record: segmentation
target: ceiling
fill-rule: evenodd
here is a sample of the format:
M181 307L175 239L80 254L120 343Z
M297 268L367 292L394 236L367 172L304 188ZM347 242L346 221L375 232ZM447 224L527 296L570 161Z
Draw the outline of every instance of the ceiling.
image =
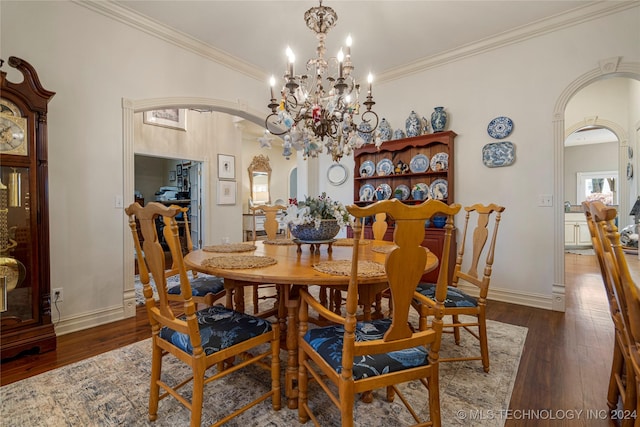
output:
M355 78L363 82L370 71L374 76L374 82L393 79L452 60L484 51L591 18L607 8L614 8L625 2L602 2L583 0L528 0L494 1L474 0L462 1L410 0L324 0L323 5L334 9L338 16L336 26L328 33L326 57L335 56L350 34L354 40L351 50ZM239 71L264 80L267 86L269 76L282 77L286 64L285 50L289 45L296 55L296 74L302 74L305 62L315 55L317 41L314 33L308 29L303 19L305 11L319 5L318 1L302 0L271 1L217 0L122 0L107 3L122 8L144 31L154 27L159 35L175 30L188 40L206 45L213 58ZM247 133L258 137L262 135L263 128L248 123ZM584 145L584 134L579 139L574 134L567 145ZM600 136L592 142L603 142Z
M323 4L333 8L338 16L337 24L327 35L327 56L335 56L349 34L353 37L352 58L355 68L354 75L362 81L370 71L375 77L403 68L405 73L408 66L442 54L492 40L503 40L510 35L540 31L573 18L597 2L578 0L456 1L393 1L325 0ZM289 45L296 55L296 70L301 70L306 60L315 55L316 40L313 32L307 28L303 18L305 11L318 5L317 1L300 0L292 1L243 1L140 0L112 2L163 24L175 29L254 67L264 75L282 76L286 63L285 49Z

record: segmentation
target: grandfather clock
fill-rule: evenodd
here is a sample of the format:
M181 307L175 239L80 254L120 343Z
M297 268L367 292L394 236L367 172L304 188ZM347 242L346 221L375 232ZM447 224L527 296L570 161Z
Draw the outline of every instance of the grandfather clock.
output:
M14 83L7 80L7 74L3 69L4 61L0 60L0 351L0 359L16 356L25 351L45 352L56 348L56 335L51 319L48 195L47 105L55 93L43 88L33 67L21 58L9 57L8 65L18 70L22 75L21 83Z

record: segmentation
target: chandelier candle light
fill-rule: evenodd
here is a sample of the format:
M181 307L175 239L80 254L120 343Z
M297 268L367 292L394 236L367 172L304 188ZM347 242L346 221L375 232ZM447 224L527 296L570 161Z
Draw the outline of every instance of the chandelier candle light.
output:
M345 155L350 155L354 149L366 143L361 134L372 134L378 126L378 115L371 109L375 103L372 96L372 74L368 75L368 89L365 104L366 110L361 115L359 125L355 124L354 117L360 115L360 105L359 98L360 86L352 74L354 68L351 61L351 36L347 37L345 52L341 48L336 57L325 58L325 41L327 33L335 24L338 18L333 9L322 5L320 0L320 6L309 9L304 16L306 24L316 35L318 45L316 50L317 56L307 61L306 66L307 74L295 75L294 70L295 55L288 46L286 53L288 60L279 100L275 95L276 79L272 76L270 80L270 102L268 107L272 112L265 118L265 127L273 135L284 136L283 156L289 158L293 149L303 152L303 158L316 157L325 147L336 163Z

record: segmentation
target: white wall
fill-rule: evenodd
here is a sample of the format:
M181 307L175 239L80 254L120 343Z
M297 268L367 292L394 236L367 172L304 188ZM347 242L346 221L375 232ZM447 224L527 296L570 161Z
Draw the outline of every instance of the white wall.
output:
M138 100L163 97L204 97L244 103L255 111L264 111L264 84L70 2L22 2L4 1L0 3L0 49L3 58L15 54L34 65L45 88L57 92L49 107L49 176L51 224L51 285L65 288L59 333L123 317L123 237L125 233L122 209L114 209L114 197L123 193L123 98ZM376 86L376 108L381 117L386 117L393 127L400 127L412 109L427 116L435 105L445 105L450 115L449 129L456 131L456 196L462 205L493 202L505 205L492 281L493 295L503 299L550 307L554 236L552 208L537 207L537 194L553 194L553 158L552 113L559 96L574 79L597 66L601 59L619 55L627 62L639 62L638 7L460 60ZM492 141L485 132L489 121L500 114L513 118L516 127L509 139L516 145L516 162L511 167L490 169L481 164L481 146ZM299 195L324 189L332 196L347 203L352 201L352 177L342 187L326 187L326 158L317 163L298 160L300 179ZM232 124L213 125L207 137L215 147L215 153L232 154L241 159L242 147ZM240 230L242 206L214 206L208 221L228 220L224 227ZM12 69L8 79L16 80ZM206 172L215 177L212 166ZM208 237L216 241L214 230Z

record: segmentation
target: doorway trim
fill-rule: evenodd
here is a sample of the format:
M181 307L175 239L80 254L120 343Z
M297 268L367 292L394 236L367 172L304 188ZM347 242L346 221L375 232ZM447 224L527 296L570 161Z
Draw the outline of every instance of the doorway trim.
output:
M222 100L197 97L174 97L170 98L156 98L140 100L134 100L122 97L123 131L123 198L125 206L129 206L134 200L135 183L134 168L134 114L147 110L169 108L185 108L206 109L213 111L225 113L243 118L259 125L264 125L264 114L252 109L247 105L240 102L230 102ZM134 282L135 269L134 246L131 236L131 232L126 215L123 215L123 296L124 318L134 317L136 313L136 306Z
M578 91L592 83L605 77L627 77L640 81L640 63L634 62L623 62L621 57L611 57L599 61L599 66L578 77L562 92L555 105L552 118L554 145L554 192L556 200L554 214L554 282L552 286L552 310L565 312L565 282L564 275L565 271L564 254L564 206L560 201L565 200L564 193L564 142L567 135L565 129L565 110L569 101ZM621 145L624 136L617 133L615 129L610 128L618 136ZM628 142L625 136L624 140Z

